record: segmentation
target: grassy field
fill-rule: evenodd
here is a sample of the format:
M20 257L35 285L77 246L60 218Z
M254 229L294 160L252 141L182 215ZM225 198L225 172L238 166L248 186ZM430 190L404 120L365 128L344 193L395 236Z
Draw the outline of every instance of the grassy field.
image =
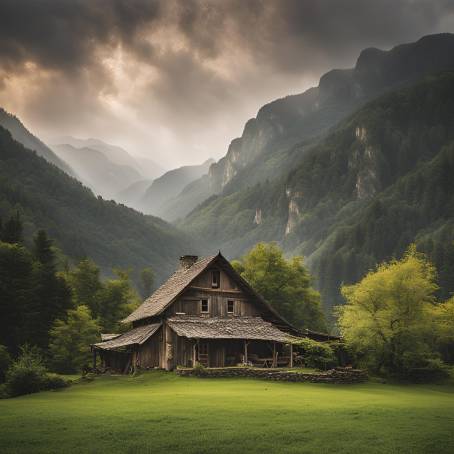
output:
M0 452L5 453L110 453L127 452L239 453L244 452L315 453L454 453L454 386L428 385L397 386L371 383L359 385L337 385L294 383L279 383L246 379L203 379L178 377L171 373L151 372L137 377L103 377L89 383L74 385L67 390L48 392L0 401Z

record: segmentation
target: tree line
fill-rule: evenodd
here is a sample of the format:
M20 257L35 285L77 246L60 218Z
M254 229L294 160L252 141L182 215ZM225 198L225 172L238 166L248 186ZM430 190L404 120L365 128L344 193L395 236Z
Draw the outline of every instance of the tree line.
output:
M87 365L90 357L90 344L100 341L100 332L120 332L125 329L119 322L141 303L142 298L151 294L153 286L154 276L151 268L142 269L140 295L131 282L128 271L114 269L115 278L103 279L98 266L88 258L82 259L77 265L70 267L66 261L63 265L59 263L58 252L44 230L38 230L30 246L24 243L22 222L18 213L14 213L6 222L0 224L0 292L2 296L0 306L0 342L8 356L16 357L24 346L37 348L48 367L57 372L68 373L78 372Z

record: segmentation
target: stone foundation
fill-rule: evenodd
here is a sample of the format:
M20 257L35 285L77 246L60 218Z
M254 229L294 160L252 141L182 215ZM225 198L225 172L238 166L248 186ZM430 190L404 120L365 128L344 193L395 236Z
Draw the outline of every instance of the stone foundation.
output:
M228 367L224 368L207 368L203 369L199 368L181 368L176 370L177 375L188 377L215 378L248 377L279 381L294 382L328 383L345 384L360 383L368 380L367 372L363 370L348 368L336 368L325 372L313 373L308 373L293 371L263 369L244 367Z

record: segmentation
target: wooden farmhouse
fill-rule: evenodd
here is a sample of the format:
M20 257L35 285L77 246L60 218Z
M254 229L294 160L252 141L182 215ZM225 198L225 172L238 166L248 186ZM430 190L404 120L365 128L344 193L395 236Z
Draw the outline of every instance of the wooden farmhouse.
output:
M293 359L291 342L294 335L302 335L278 314L234 269L226 259L220 254L200 259L196 256L181 256L179 269L159 288L122 322L132 324L132 330L120 335L104 335L103 341L92 346L96 363L96 354L100 356L103 367L126 372L140 368L159 368L171 370L178 366L193 367L198 364L208 367L221 367L245 364L269 367L292 366Z

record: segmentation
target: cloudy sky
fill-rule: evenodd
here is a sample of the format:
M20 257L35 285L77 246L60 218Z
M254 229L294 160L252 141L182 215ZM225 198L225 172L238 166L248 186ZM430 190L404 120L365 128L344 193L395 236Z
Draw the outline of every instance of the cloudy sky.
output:
M34 133L46 139L57 136L97 137L122 146L136 154L146 155L167 166L198 163L209 157L219 158L224 154L231 139L241 134L244 123L264 104L276 98L299 92L317 83L321 74L331 68L353 66L361 49L372 46L387 48L399 43L413 41L426 34L454 30L454 2L449 0L182 0L0 0L0 105L19 116Z

